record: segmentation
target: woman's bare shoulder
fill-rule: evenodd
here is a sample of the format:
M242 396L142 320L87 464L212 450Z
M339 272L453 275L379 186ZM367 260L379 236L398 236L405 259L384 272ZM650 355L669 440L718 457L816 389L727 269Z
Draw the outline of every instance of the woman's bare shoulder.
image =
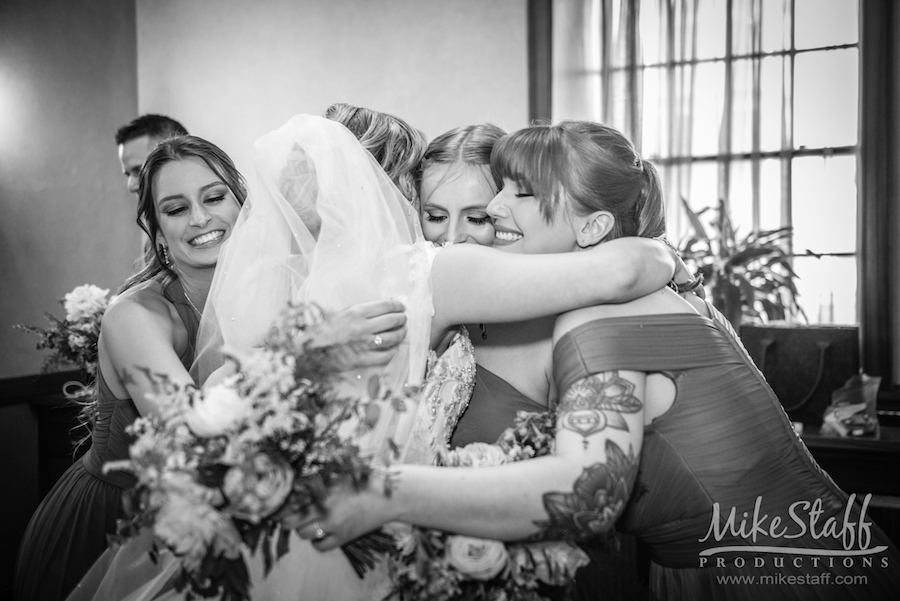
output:
M131 321L137 319L170 318L171 304L164 296L160 283L154 280L149 280L137 285L118 295L110 304L104 313L102 325L107 326Z
M567 332L583 324L600 319L616 317L677 313L693 313L697 312L693 306L667 287L635 300L624 303L599 305L575 310L560 315L557 319L554 331L554 342Z

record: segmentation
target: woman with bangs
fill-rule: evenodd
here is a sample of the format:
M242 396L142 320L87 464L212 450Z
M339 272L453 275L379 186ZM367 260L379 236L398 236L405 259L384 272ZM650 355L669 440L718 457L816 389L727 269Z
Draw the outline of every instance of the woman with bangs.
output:
M616 528L645 542L650 548L650 596L655 599L757 599L761 594L775 599L888 598L900 589L900 555L884 534L865 517L865 503L856 503L821 470L792 429L784 410L725 319L705 301L664 287L636 300L575 310L557 318L553 336L553 375L557 392L555 454L510 464L476 469L396 465L361 492L336 489L316 523L331 535L313 544L323 552L393 520L470 536L510 541L591 540ZM504 186L488 206L502 249L512 253L553 253L586 250L624 236L660 237L665 231L664 207L657 172L618 131L592 122L564 122L558 125L528 127L497 142L491 164ZM822 571L808 556L843 556L827 565L831 581L808 579ZM841 523L871 535L845 548ZM727 527L728 515L745 516L746 526ZM759 587L742 585L738 577L761 578ZM822 523L837 523L838 535L826 535ZM749 527L754 515L766 522L760 530ZM805 525L795 518L798 511L807 513ZM859 555L875 558L866 569ZM300 535L312 539L308 525ZM389 481L391 496L383 494Z

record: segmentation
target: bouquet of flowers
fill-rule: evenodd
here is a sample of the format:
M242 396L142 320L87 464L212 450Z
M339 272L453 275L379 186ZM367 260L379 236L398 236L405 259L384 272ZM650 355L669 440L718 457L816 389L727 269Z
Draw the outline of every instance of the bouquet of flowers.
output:
M47 329L21 324L13 327L38 335L37 350L49 349L53 352L44 361L43 372L56 371L66 367L75 367L92 377L97 371L97 343L100 331L101 318L111 299L107 298L109 291L90 284L85 284L75 288L59 300L66 310L66 317L62 320L49 313L45 313L47 319L52 325Z
M544 601L540 586L562 587L571 583L577 569L589 563L589 557L576 544L565 542L506 543L451 534L441 531L397 524L391 526L399 549L388 560L394 587L390 598L398 601L433 600ZM441 465L453 467L475 467L492 466L553 453L555 416L553 412L519 412L514 427L507 429L496 444L473 443L459 449L443 453L440 459Z
M104 469L130 469L139 479L132 498L134 518L120 525L120 539L138 535L143 528L151 528L156 538L154 554L162 547L172 552L180 564L175 586L189 598L219 596L225 601L249 599L249 577L240 546L262 552L266 569L287 551L289 527L298 517L324 499L328 488L341 481L364 484L372 468L346 436L372 427L366 419L368 405L380 402L403 402L370 382L369 399L338 398L329 382L337 373L330 350L311 346L314 327L323 317L315 306L291 306L260 348L235 360L238 372L220 384L204 391L191 387L177 387L157 378L162 409L157 416L138 419L131 428L137 440L130 449L131 461L107 464ZM359 573L394 546L393 539L381 534L363 538L343 548ZM271 556L274 539L276 557Z

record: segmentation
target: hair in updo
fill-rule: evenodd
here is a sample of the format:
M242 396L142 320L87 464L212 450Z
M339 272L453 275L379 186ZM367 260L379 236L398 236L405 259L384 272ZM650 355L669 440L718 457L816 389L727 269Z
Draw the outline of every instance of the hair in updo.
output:
M564 121L554 125L535 125L509 134L497 142L490 158L495 179L515 181L519 188L534 195L541 204L543 214L548 223L553 220L560 206L565 202L574 213L584 215L598 210L609 211L615 218L615 223L606 240L627 236L657 237L665 234L665 211L658 173L652 164L641 159L628 139L614 128L588 121Z
M342 124L349 129L360 142L374 157L401 192L414 206L418 207L418 196L415 183L415 172L425 151L427 140L423 133L396 116L363 107L357 107L344 103L336 103L327 108L324 117Z
M507 133L498 126L488 123L460 127L450 130L433 139L426 149L418 168L415 172L415 180L418 192L421 198L421 182L427 169L436 165L463 165L473 167L484 167L489 169L492 150L496 142ZM496 191L496 182L490 182Z

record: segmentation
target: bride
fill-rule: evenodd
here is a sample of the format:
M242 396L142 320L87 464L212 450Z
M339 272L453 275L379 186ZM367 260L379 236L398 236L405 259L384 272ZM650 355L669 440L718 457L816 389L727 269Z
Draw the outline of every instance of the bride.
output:
M344 126L320 117L301 114L255 142L256 186L240 215L228 244L222 251L201 324L193 372L200 383L226 375L231 368L223 352L239 352L257 345L288 301L316 303L328 312L354 304L385 298L401 300L407 308L407 337L387 368L364 368L344 373L341 392L362 395L373 375L391 390L424 386L417 406L398 413L390 405L382 406L378 424L358 445L375 459L384 456L389 438L401 448L403 462L432 463L436 450L446 443L471 394L475 373L474 353L461 323L520 321L590 305L632 299L657 289L671 278L675 258L662 243L646 239L621 239L582 253L550 255L516 255L474 245L435 247L423 239L417 209L400 193L375 160ZM321 554L305 541L293 536L290 552L264 577L259 554L250 558L254 599L378 599L387 591L386 575L376 570L360 581L340 551ZM143 591L127 599L149 599L162 589L170 591L155 598L178 598L165 581L172 566L163 559L154 587L138 582L115 560L96 599L127 598L123 591ZM136 542L129 554L139 555Z

